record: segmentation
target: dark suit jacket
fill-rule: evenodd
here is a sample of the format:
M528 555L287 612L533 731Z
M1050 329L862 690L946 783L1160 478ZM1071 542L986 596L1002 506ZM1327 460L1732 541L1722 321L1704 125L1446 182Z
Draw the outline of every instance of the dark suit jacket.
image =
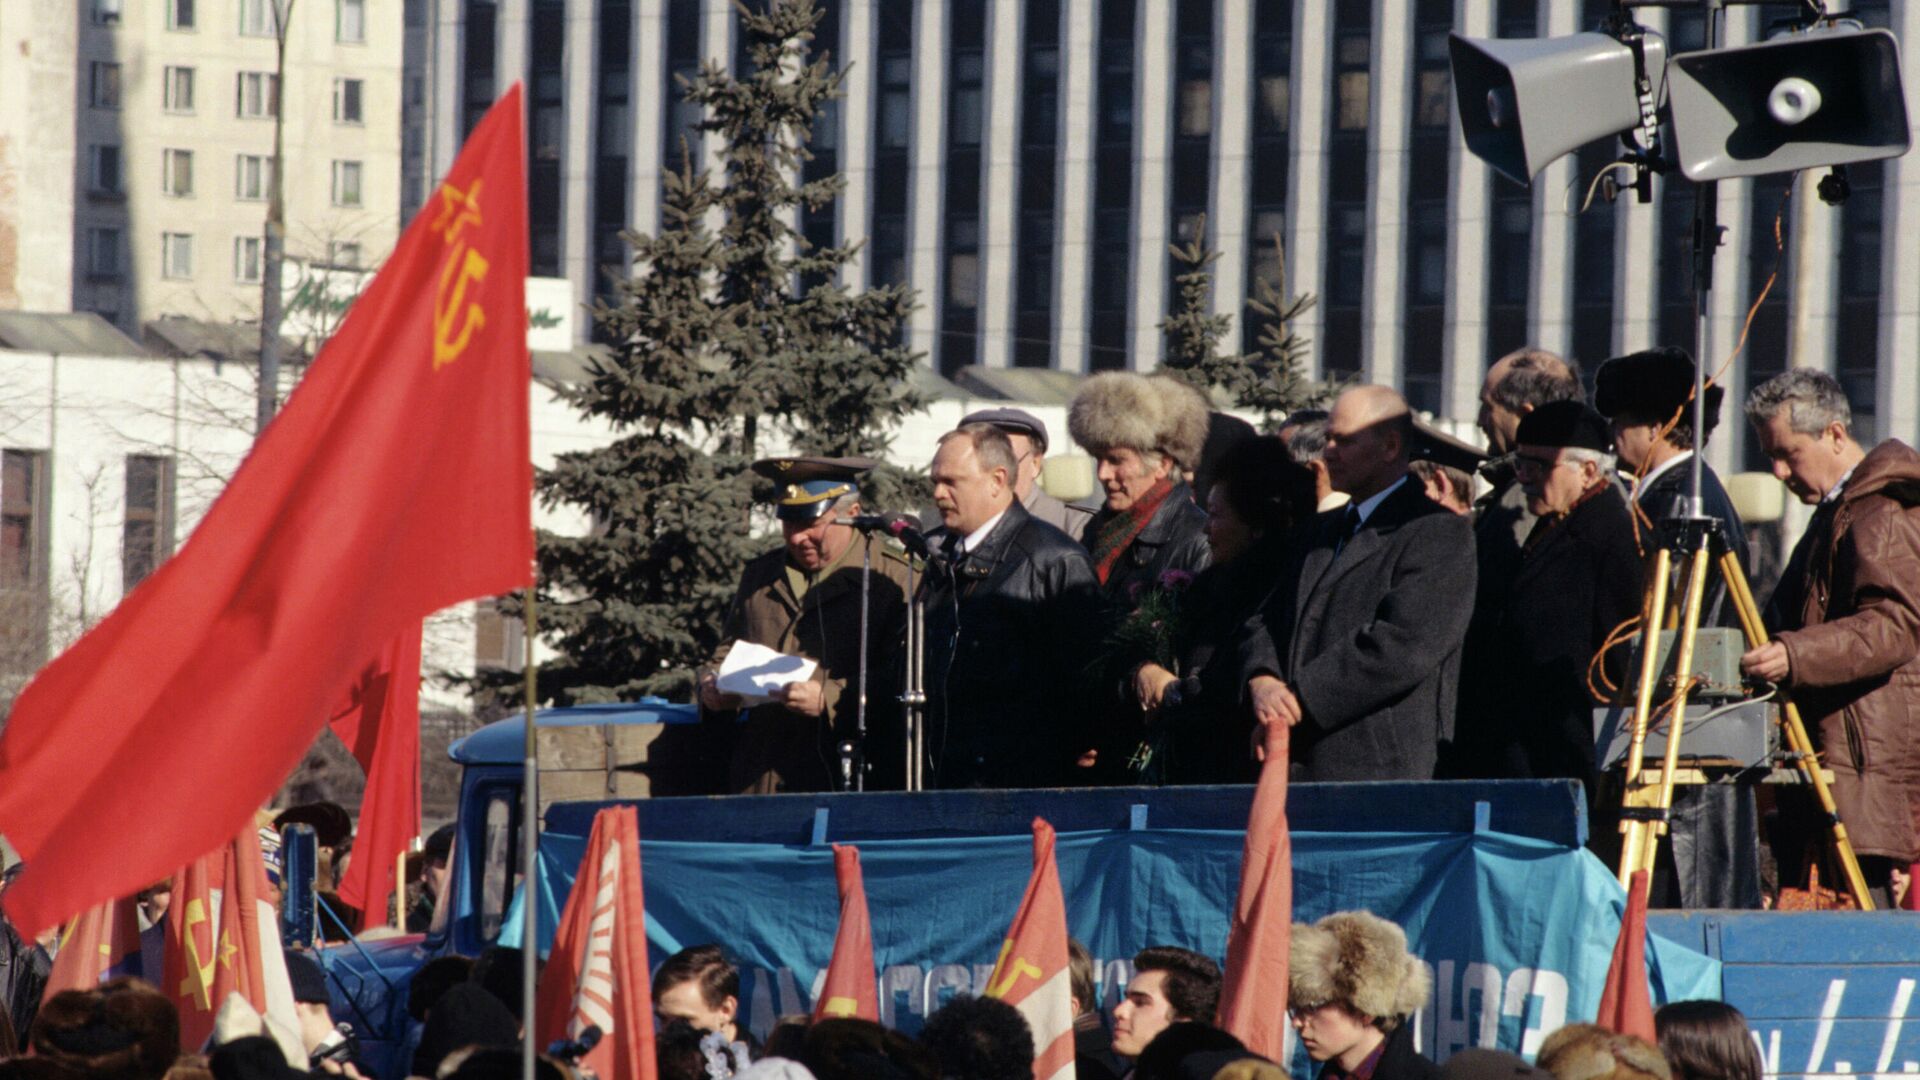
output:
M1472 612L1476 572L1470 523L1428 499L1418 481L1410 479L1387 496L1335 557L1344 523L1344 508L1317 516L1311 536L1249 630L1247 675L1265 671L1286 681L1300 700L1304 715L1293 735L1293 756L1299 778L1314 781L1426 779L1434 777L1440 744L1452 735L1462 641Z

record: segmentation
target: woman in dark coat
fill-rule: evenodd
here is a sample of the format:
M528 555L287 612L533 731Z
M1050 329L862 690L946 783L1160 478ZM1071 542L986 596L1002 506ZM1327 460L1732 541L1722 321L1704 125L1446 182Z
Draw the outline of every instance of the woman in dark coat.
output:
M1283 441L1270 436L1241 441L1226 453L1209 491L1206 534L1212 561L1178 597L1180 617L1175 620L1171 644L1172 669L1150 658L1133 665L1127 695L1146 718L1157 764L1148 762L1148 775L1166 783L1252 783L1257 773L1249 748L1254 719L1244 704L1235 643L1253 610L1270 591L1296 524L1312 517L1315 481L1311 470L1293 461Z

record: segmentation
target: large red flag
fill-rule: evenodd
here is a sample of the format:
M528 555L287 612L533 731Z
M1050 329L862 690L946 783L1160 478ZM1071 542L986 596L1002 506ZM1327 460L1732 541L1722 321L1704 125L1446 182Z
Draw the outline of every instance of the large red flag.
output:
M188 542L95 628L38 674L17 700L0 741L0 828L29 864L5 899L6 914L29 936L99 902L155 881L231 836L290 773L360 672L383 648L431 612L473 597L505 593L531 582L533 555L525 298L528 244L520 88L515 86L482 118L446 177Z
M1237 1037L1252 1051L1276 1061L1285 1060L1292 895L1291 848L1286 806L1290 730L1286 724L1268 724L1265 735L1265 759L1256 788L1243 851L1242 875L1227 942L1227 962L1219 1005L1219 1025Z
M342 901L363 912L363 926L384 922L389 897L402 884L395 881L397 860L420 830L421 806L419 731L419 702L422 627L416 624L392 641L356 682L348 706L330 720L330 727L353 754L366 772L366 786L360 808L352 858L338 891Z
M1642 869L1632 875L1628 889L1627 902L1606 980L1596 1024L1618 1033L1634 1035L1653 1043L1658 1042L1644 956L1646 928L1648 873Z
M561 1038L578 1039L589 1026L600 1028L601 1040L581 1061L601 1076L635 1080L653 1080L657 1075L637 817L633 806L605 808L596 814L584 855L560 921L551 952L537 988L535 1030L542 1045Z
M230 994L237 993L257 1011L266 1015L269 1004L263 963L259 897L263 874L258 830L249 823L245 830L217 851L193 861L174 878L173 898L167 912L162 989L179 1008L182 1051L198 1051L212 1032L218 1010Z
M857 846L834 844L833 848L840 909L838 928L830 962L814 1010L814 1020L838 1017L879 1021L878 991L870 920Z
M989 979L985 996L998 998L1016 1007L1031 1027L1036 1053L1033 1070L1034 1080L1075 1080L1074 1034L1069 965L1069 937L1062 891L1055 858L1055 834L1050 824L1038 817L1033 821L1033 866L1030 880Z
M43 998L65 990L91 990L108 978L124 974L140 975L140 930L135 900L123 898L96 905L71 921L62 935L59 948L43 992Z

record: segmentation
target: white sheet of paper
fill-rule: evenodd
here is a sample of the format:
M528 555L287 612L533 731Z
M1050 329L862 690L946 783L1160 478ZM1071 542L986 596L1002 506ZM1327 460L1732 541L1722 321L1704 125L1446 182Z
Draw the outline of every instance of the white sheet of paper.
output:
M774 694L791 683L811 678L817 667L816 661L781 653L757 643L738 640L729 650L717 674L716 684L719 691L740 696L747 706L764 704L775 700Z

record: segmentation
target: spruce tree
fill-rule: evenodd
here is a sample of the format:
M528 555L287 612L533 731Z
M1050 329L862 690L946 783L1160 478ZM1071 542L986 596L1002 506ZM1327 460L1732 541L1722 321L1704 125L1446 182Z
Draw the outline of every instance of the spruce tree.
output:
M684 700L692 690L693 672L719 645L722 621L745 562L779 542L768 516L751 511L757 478L747 468L778 441L802 453L884 455L894 423L921 404L905 383L917 357L893 343L913 297L897 287L850 294L836 282L856 247L812 249L793 227L798 208L824 208L843 190L839 177L797 184L816 116L840 85L828 59L811 59L812 30L819 18L811 0L774 0L764 10L739 12L749 69L735 77L713 63L685 85L686 98L703 108L702 130L717 141L723 170L716 178L689 166L665 181L662 229L655 235L628 234L635 270L594 313L608 346L584 382L562 391L573 407L617 433L605 448L563 454L535 479L543 503L584 510L594 524L586 536L539 534L540 630L559 654L539 672L539 696L560 703L629 700L650 692Z
M1290 411L1325 401L1326 389L1314 383L1305 370L1309 342L1290 327L1291 321L1313 305L1314 296L1285 297L1284 281L1256 280L1256 297L1247 304L1260 318L1259 350L1248 355L1221 348L1233 328L1230 316L1212 313L1213 266L1221 252L1207 244L1204 217L1191 243L1171 246L1171 256L1186 268L1175 279L1181 293L1178 309L1160 324L1166 338L1166 355L1160 371L1185 380L1205 392L1220 390L1238 407L1261 413L1263 429L1273 431Z

